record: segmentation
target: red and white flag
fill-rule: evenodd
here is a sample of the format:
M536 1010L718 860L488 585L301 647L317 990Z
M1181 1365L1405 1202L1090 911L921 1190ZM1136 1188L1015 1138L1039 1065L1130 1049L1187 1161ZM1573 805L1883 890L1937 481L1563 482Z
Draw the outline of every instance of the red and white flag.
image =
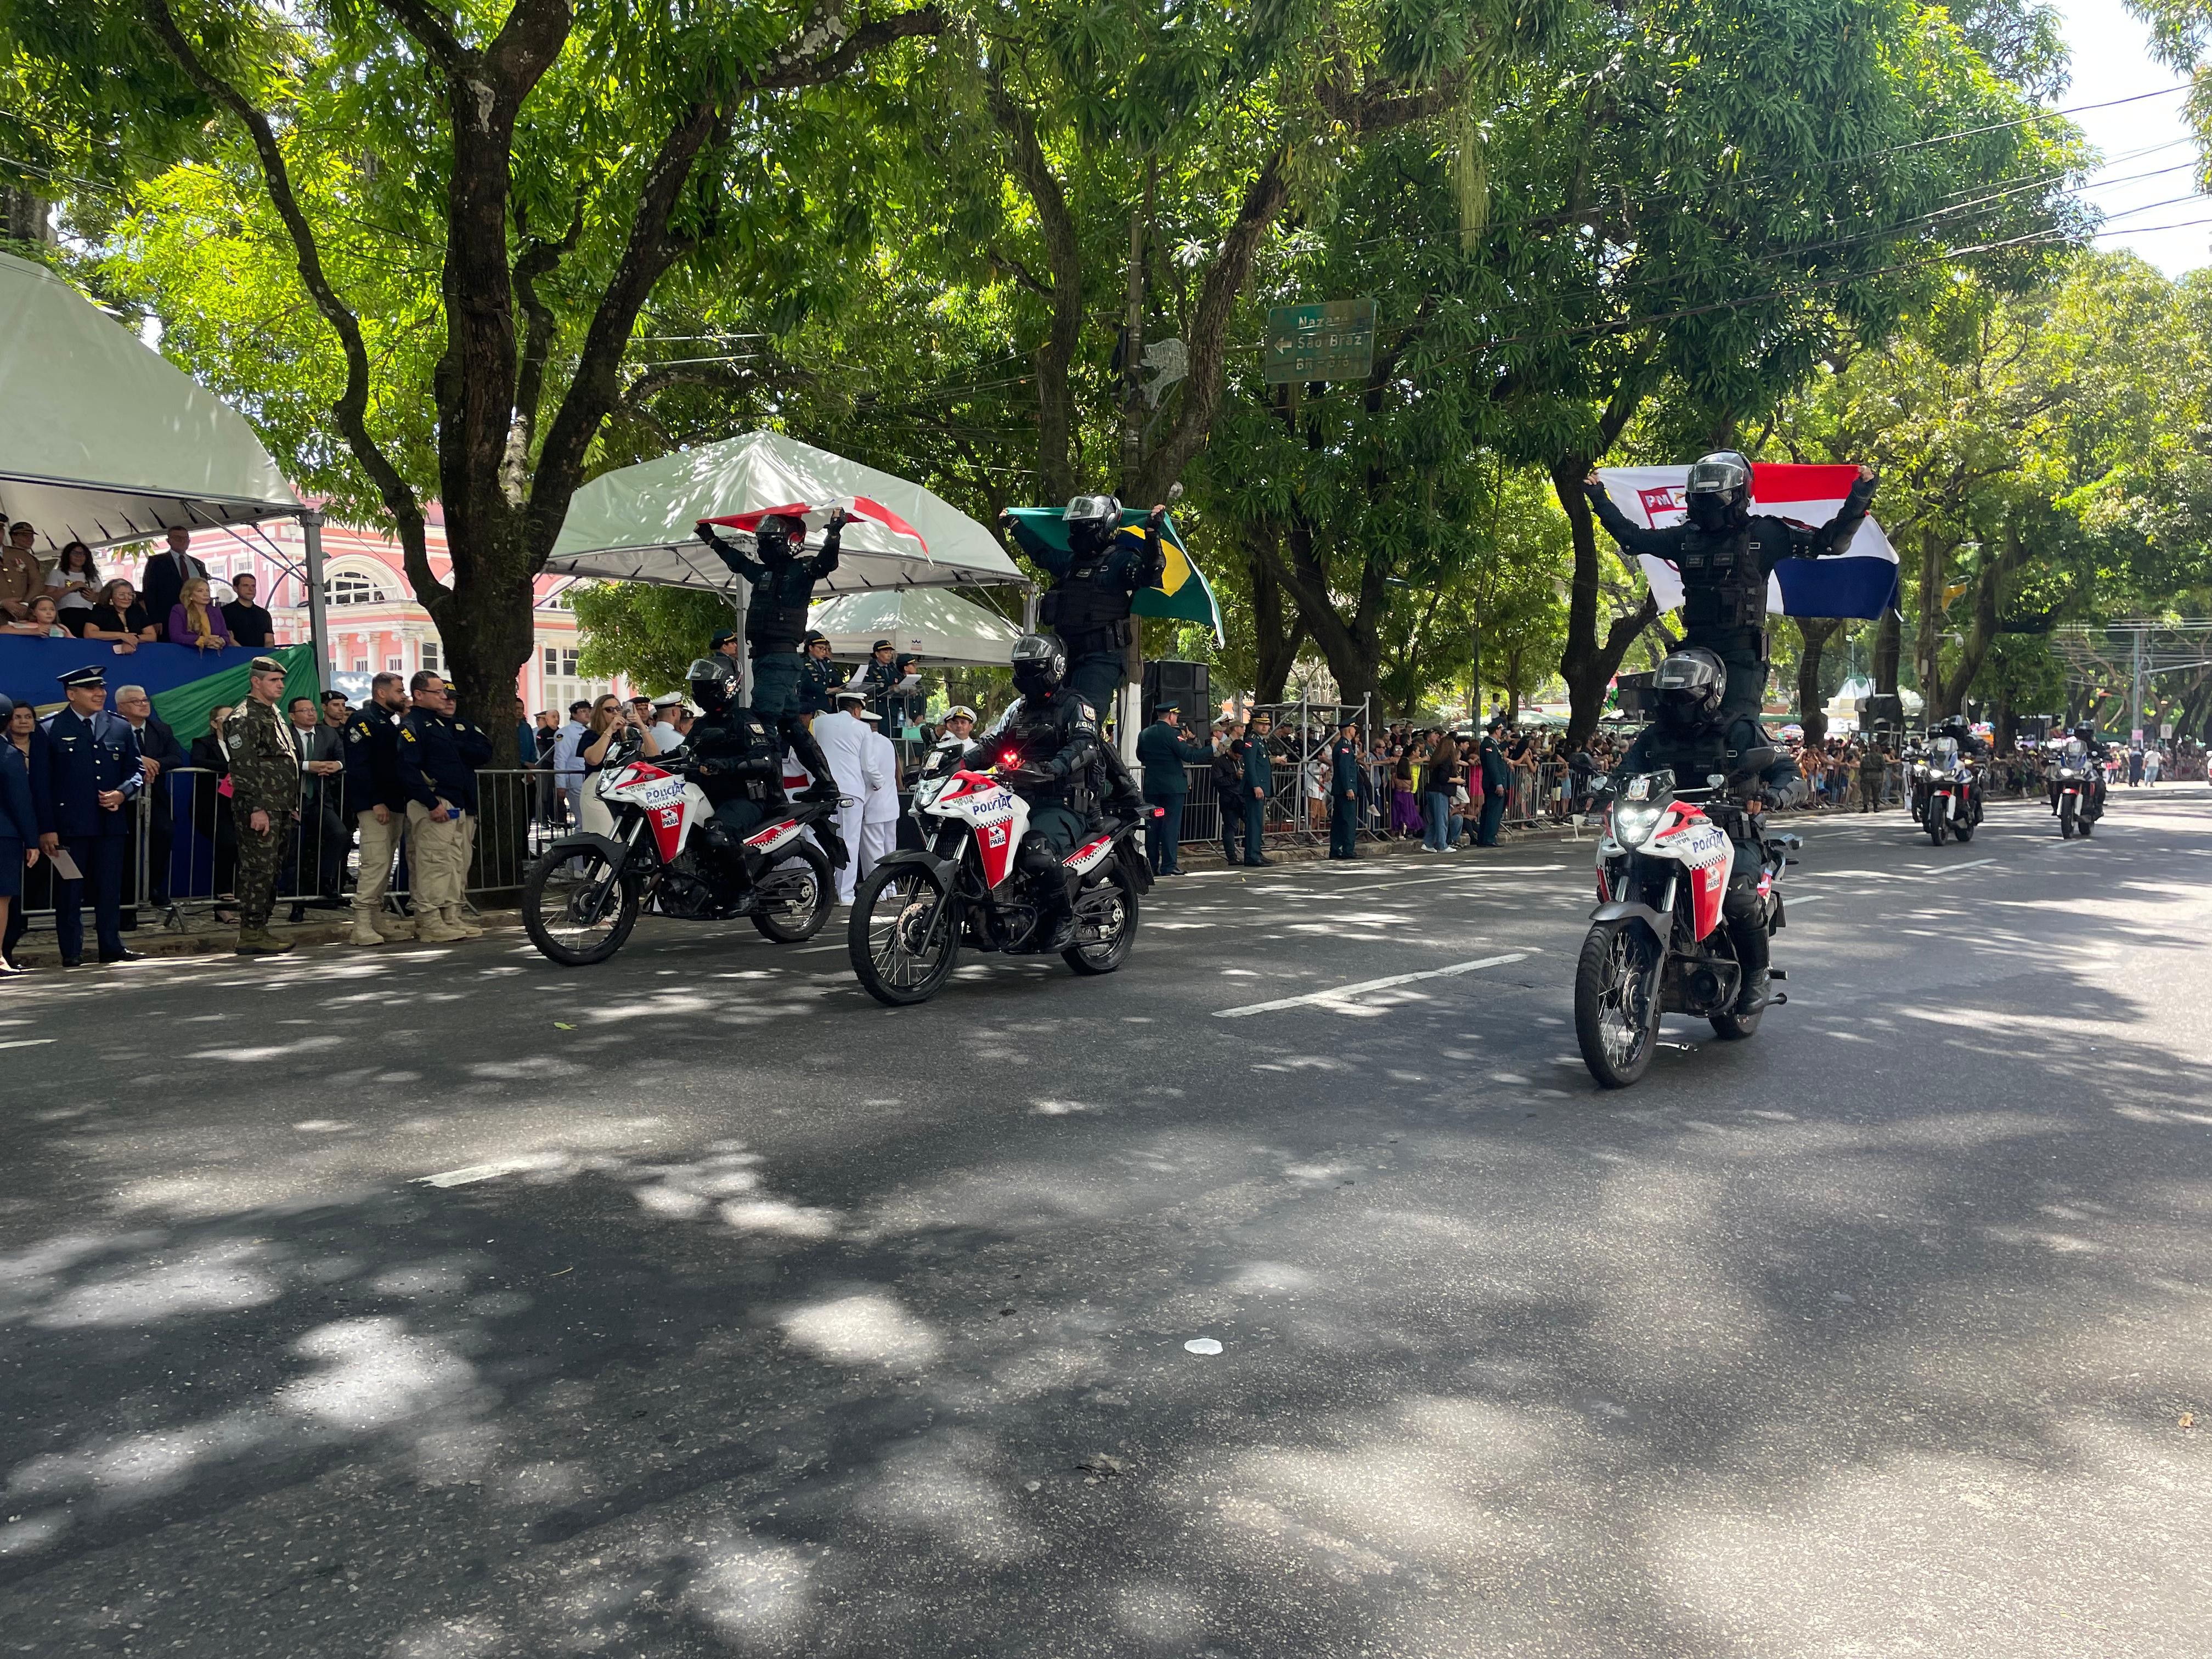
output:
M902 544L926 558L929 555L927 541L911 524L884 505L867 497L854 496L830 499L820 505L795 502L706 519L700 521L756 534L762 520L771 515L799 517L812 532L824 528L835 511L842 507L851 520L865 521L878 532L871 539L872 550L889 551L896 550L880 544L886 539Z

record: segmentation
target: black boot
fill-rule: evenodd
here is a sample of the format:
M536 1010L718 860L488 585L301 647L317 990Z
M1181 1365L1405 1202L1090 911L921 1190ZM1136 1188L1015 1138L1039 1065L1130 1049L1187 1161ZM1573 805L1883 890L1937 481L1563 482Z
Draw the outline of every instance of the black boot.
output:
M1763 917L1755 912L1741 918L1731 918L1726 925L1743 975L1734 1012L1740 1018L1755 1014L1771 1002L1769 939Z

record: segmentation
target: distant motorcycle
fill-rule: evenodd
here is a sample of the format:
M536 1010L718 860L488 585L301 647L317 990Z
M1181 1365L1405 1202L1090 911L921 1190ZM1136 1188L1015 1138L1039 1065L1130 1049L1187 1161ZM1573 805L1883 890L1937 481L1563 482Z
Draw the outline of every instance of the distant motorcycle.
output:
M606 767L597 775L596 793L615 817L612 835L574 833L556 841L527 869L521 890L521 915L526 934L544 956L565 966L605 962L623 946L647 908L676 919L718 921L747 916L763 936L779 943L799 943L819 932L836 899L830 859L804 832L831 836L835 803L794 803L777 808L758 828L727 846L710 845L728 836L714 821L714 807L702 790L682 775L643 760Z
M1970 760L1961 755L1954 739L1944 738L1932 740L1923 759L1915 767L1916 799L1921 803L1917 817L1935 846L1942 846L1948 836L1967 843L1983 818L1982 790L1979 778Z
M1701 804L1718 790L1678 790L1670 769L1626 778L1610 806L1596 852L1598 903L1580 954L1575 985L1575 1024L1581 1054L1595 1080L1607 1088L1629 1087L1644 1075L1657 1045L1660 1018L1668 1012L1705 1018L1723 1040L1747 1039L1756 1031L1763 1012L1735 1014L1743 972L1721 915L1735 849L1729 835L1708 817ZM1769 935L1784 925L1778 884L1800 837L1785 833L1765 837L1758 892ZM1788 977L1780 969L1769 969L1776 981ZM1754 750L1749 759L1771 756L1770 750ZM1773 1002L1788 1000L1778 989Z
M2104 807L2105 784L2101 768L2080 739L2074 738L2059 753L2056 772L2057 810L2063 840L2089 836Z

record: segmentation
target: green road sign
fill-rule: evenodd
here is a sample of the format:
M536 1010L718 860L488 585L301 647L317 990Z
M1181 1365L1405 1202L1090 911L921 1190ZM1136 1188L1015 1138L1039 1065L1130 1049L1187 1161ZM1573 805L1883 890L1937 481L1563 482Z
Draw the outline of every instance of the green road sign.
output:
M1375 301L1371 297L1270 308L1264 348L1264 379L1270 384L1364 380L1371 371L1375 334Z

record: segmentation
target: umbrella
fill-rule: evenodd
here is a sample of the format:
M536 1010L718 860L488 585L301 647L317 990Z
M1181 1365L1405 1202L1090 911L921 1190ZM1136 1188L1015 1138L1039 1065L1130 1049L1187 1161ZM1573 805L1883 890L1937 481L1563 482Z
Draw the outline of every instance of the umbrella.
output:
M1170 515L1162 526L1166 565L1159 586L1142 590L1134 596L1131 610L1134 615L1197 623L1212 628L1217 644L1226 642L1220 610L1204 577L1182 543ZM1017 543L1034 558L1042 548L1065 553L1070 546L1060 507L1012 508L1004 515L1011 522ZM1142 536L1146 513L1141 509L1123 507L1121 535Z
M865 657L878 639L890 639L898 653L933 663L972 665L1006 665L1021 630L986 609L939 588L846 594L814 605L809 617L810 628L828 638L836 656Z
M837 593L896 587L1023 581L1018 568L988 528L921 486L773 431L673 453L603 475L577 491L546 568L558 574L727 591L743 588L742 580L696 539L696 525L707 520L742 524L775 510L797 511L817 525L838 504L854 515L842 532L840 568L818 585L818 591Z

